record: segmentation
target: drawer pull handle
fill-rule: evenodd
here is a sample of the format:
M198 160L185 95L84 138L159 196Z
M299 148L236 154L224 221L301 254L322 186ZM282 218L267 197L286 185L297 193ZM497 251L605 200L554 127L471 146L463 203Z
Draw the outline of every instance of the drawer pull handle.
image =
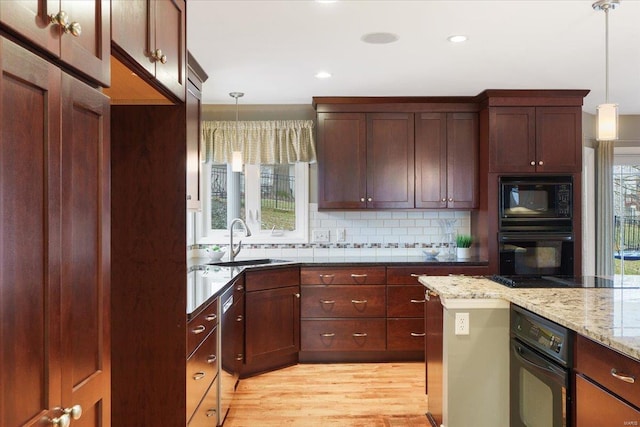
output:
M244 286L243 285L239 285L236 287L236 291L242 291L244 290Z
M622 373L618 373L618 372L615 368L611 368L611 375L615 378L628 383L633 384L635 383L635 376L630 375L626 375Z
M352 336L355 337L367 337L367 333L353 333Z
M418 278L423 275L421 274L417 274L413 273L409 275L411 276L409 277Z
M243 321L243 317L242 315L238 315L236 319L237 322L241 322Z
M207 375L205 374L207 373L199 371L201 372L197 372L193 375L193 379L197 381L202 379Z
M212 314L206 316L205 319L205 320L210 321L215 321L217 319L217 315L212 313Z
M424 300L419 300L411 299L410 302L416 304L422 304L426 302L426 300L422 299Z
M424 333L418 333L412 332L409 334L413 337L424 337L427 335Z
M332 279L336 276L333 274L321 274L318 276L322 279L326 279L324 278L331 279Z
M358 274L352 273L350 276L353 278L366 278L367 276L367 274Z
M320 335L321 337L325 337L329 338L330 337L334 337L335 335L335 333L321 333Z
M335 304L335 300L321 300L319 301L323 304Z
M217 360L217 356L215 355L210 355L208 359L207 358L207 363L210 364L215 363Z
M204 325L200 325L191 330L193 334L200 334L204 332L205 332L206 328Z
M217 415L217 410L213 408L209 408L206 413L206 417L209 418Z
M365 304L369 301L365 300L352 300L350 301L354 304Z
M236 356L236 360L238 361L242 361L243 359L243 354L239 354Z

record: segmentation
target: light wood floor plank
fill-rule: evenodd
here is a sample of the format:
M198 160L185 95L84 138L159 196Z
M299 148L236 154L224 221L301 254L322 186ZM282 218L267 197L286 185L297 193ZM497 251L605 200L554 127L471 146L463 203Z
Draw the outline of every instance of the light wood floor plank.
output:
M240 381L224 427L261 427L280 426L321 427L325 426L340 427L423 427L428 426L425 414L427 410L427 398L424 387L424 363L365 363L361 364L302 364Z

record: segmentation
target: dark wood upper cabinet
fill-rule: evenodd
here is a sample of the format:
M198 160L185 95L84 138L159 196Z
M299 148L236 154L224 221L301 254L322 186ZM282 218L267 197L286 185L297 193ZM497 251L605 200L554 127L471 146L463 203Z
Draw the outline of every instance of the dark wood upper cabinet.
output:
M489 172L516 173L549 172L567 173L579 172L582 166L581 119L581 107L498 107L490 108L489 117L490 141Z
M318 141L317 151L318 159L318 208L323 209L361 209L366 208L366 115L361 113L318 113L317 118L318 131L317 129Z
M415 151L416 155L415 170L416 189L415 194L415 204L417 208L448 208L469 209L478 207L478 117L476 113L423 113L417 115Z
M146 77L157 80L172 95L179 100L185 100L185 91L187 79L186 30L186 6L184 0L112 0L112 35L111 39L118 57L137 71L146 73Z
M74 0L36 0L32 1L0 1L0 23L12 33L50 54L61 59L64 63L99 85L110 86L110 37L111 9L109 0L78 1ZM52 22L52 17L60 17L59 23ZM67 17L62 17L61 12Z
M194 58L188 52L188 80L185 104L186 104L186 133L187 155L187 208L191 210L199 210L201 206L200 175L201 119L201 97L202 83L207 80L208 76Z
M406 208L413 208L414 178L414 119L412 113L318 113L319 192L318 203L320 209Z
M366 116L367 126L366 165L367 169L366 192L366 198L367 208L414 208L414 113L370 113Z
M53 64L5 39L0 37L1 76L0 89L1 106L11 106L11 114L5 110L1 115L0 176L3 192L0 214L2 229L0 269L0 329L2 384L0 391L0 426L42 425L45 420L63 416L60 409L80 404L83 410L82 426L110 426L110 274L110 199L109 100L97 90L64 73Z

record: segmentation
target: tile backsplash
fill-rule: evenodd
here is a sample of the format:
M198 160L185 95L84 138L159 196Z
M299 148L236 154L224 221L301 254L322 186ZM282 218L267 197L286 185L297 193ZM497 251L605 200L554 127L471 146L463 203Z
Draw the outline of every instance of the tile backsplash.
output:
M422 248L443 246L449 243L440 226L441 220L455 220L454 235L459 233L470 234L470 212L449 210L429 211L318 211L316 203L309 203L309 243L301 244L244 244L241 257L295 257L300 258L305 257L416 256L421 255ZM209 245L197 245L193 240L188 238L189 256L197 255L197 250L205 248ZM328 232L329 242L313 242L314 231ZM344 241L338 241L338 231L344 231ZM188 218L188 226L194 219Z

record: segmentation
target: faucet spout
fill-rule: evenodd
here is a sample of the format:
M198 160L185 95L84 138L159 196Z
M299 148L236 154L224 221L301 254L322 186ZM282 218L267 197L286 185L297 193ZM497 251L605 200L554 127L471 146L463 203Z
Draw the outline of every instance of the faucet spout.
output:
M229 251L229 261L232 263L241 250L242 246L242 240L239 241L237 247L234 248L233 236L233 232L234 226L238 223L242 224L244 228L245 232L245 236L247 237L251 236L251 232L245 221L241 218L235 218L230 222L229 229L230 240Z

